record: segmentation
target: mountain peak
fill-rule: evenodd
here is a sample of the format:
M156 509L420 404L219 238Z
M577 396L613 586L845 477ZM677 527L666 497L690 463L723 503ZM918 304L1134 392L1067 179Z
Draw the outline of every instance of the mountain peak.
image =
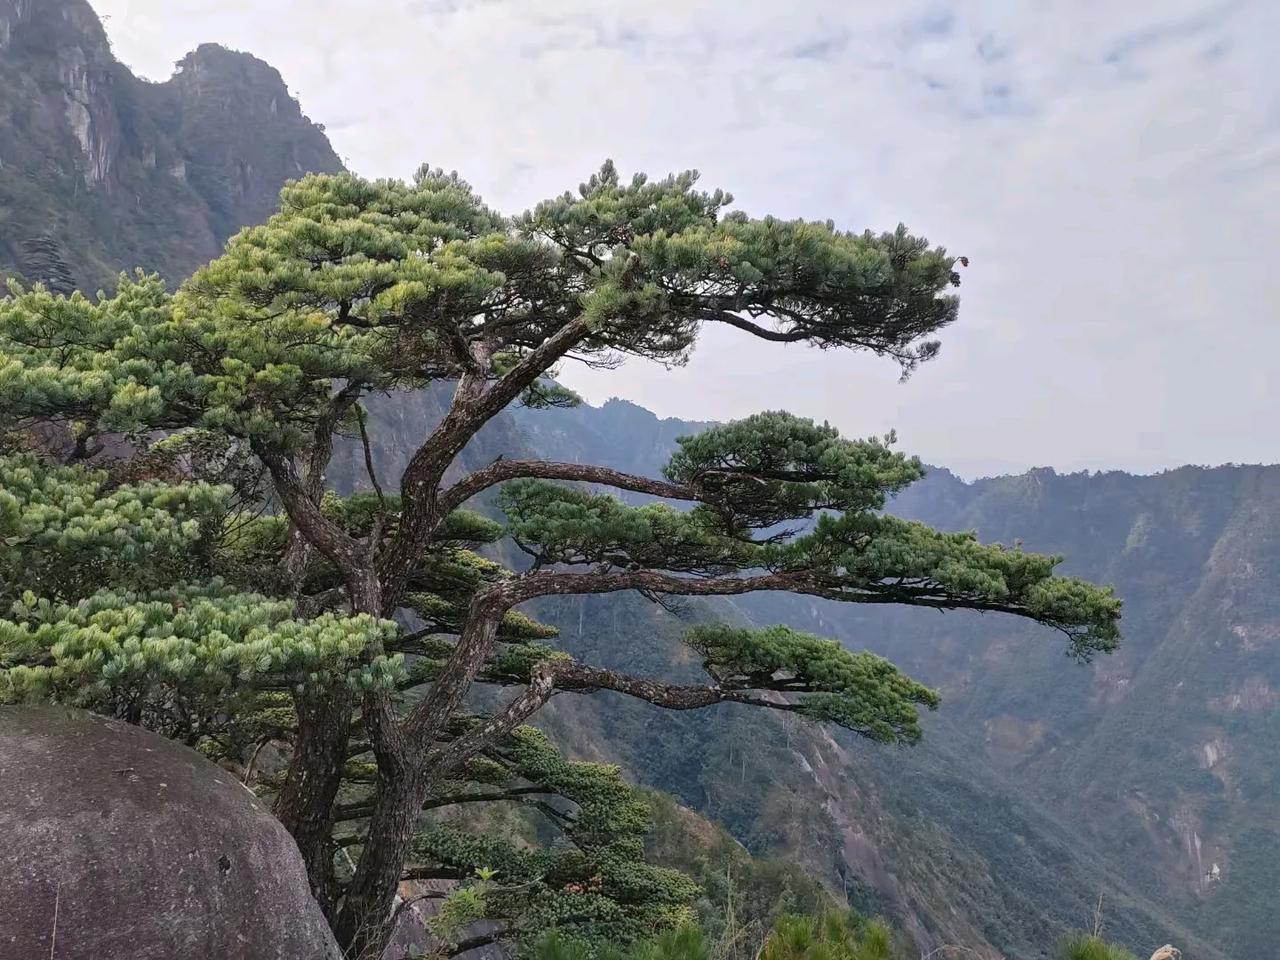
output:
M86 0L0 0L0 50L23 47L40 49L46 52L60 47L75 46L100 58L110 58L109 42L101 21Z
M0 275L11 272L58 289L110 287L119 270L141 267L176 282L219 253L225 240L243 226L264 220L276 207L280 186L309 172L339 172L343 167L320 127L306 118L278 70L253 55L206 43L185 56L170 79L160 84L141 81L113 57L103 25L86 0L0 0L0 257Z
M287 87L281 73L270 64L250 53L231 49L216 43L202 43L176 63L175 73L168 83L212 82L217 83L239 83L261 87L264 91L287 93Z

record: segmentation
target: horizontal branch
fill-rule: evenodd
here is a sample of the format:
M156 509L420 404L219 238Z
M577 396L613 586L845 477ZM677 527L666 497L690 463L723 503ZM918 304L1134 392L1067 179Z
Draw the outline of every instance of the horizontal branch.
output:
M812 336L812 334L802 329L797 329L782 331L768 329L726 310L710 312L706 318L738 328L759 338L774 342L785 343L793 343L800 342Z
M820 589L808 573L791 571L764 573L745 577L684 577L647 570L616 572L567 572L539 571L525 574L497 588L512 605L542 596L594 594L635 590L654 593L688 596L727 596L766 591L784 591L808 593Z
M460 880L465 878L467 874L459 869L440 866L420 866L418 867L407 867L401 873L401 880L434 880L439 879Z
M495 791L454 794L430 798L423 804L421 809L428 810L467 803L511 801L516 802L525 802L525 798L541 795L555 795L555 791L539 786L528 786ZM371 816L374 810L374 801L371 799L363 802L337 806L335 820L339 822L366 819Z
M957 593L940 584L925 580L917 583L856 581L818 571L801 569L770 572L749 576L702 577L681 576L649 570L570 572L542 570L527 573L497 588L512 605L545 596L595 594L634 590L647 593L686 596L731 596L755 592L784 591L846 603L893 604L948 610L967 610L1005 613L1027 617L1070 634L1072 626L1031 610L1025 603L975 594Z
M761 691L711 685L686 685L666 684L610 670L577 663L562 663L557 665L555 680L557 689L569 692L591 693L604 690L620 693L666 709L675 710L699 709L721 703L735 703L793 712L803 709L801 705L778 699L767 699L758 695Z
M446 514L456 509L472 497L495 485L512 479L523 478L585 482L679 501L699 501L705 499L704 494L689 486L662 481L594 465L532 460L496 460L487 466L468 475L442 493L439 502L440 511Z

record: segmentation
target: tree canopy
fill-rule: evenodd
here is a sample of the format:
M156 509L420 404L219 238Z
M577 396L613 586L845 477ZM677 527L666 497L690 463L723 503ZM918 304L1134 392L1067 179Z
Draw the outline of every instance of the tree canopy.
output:
M1115 648L1120 604L1109 591L1054 573L1058 561L885 515L885 501L924 473L886 440L845 440L833 427L773 411L683 437L660 479L596 465L503 457L467 471L461 454L481 427L515 403L544 408L577 402L554 378L562 363L613 365L630 356L683 363L707 323L771 342L873 351L911 370L937 352L936 334L956 317L956 259L906 231L849 233L827 223L748 218L721 192L698 191L694 174L624 181L610 164L582 185L515 218L495 213L458 176L424 167L411 183L313 175L284 188L278 215L233 237L223 254L170 294L157 276L126 277L110 298L14 288L0 306L0 698L79 702L162 730L252 772L265 744L280 762L261 782L304 855L315 893L352 956L376 956L386 936L398 883L409 876L469 880L477 867L498 871L490 901L513 937L554 922L645 930L679 921L685 884L643 863L641 817L615 771L565 761L523 724L554 695L613 691L673 710L732 703L794 713L886 743L919 739L918 711L938 698L883 659L787 628L698 627L685 638L707 675L699 684L631 675L576 661L554 646L555 631L519 608L544 596L636 591L655 600L781 590L837 601L1012 613L1060 630L1078 659ZM368 409L382 394L422 389L440 380L453 384L452 403L440 419L394 441L412 452L400 477L381 476L370 442ZM573 853L529 853L466 837L427 811L482 802L524 804L552 824ZM336 442L360 444L367 473L364 491L341 497L326 476ZM502 519L466 510L495 487ZM490 544L516 550L522 561L506 568ZM637 505L609 490L652 498Z

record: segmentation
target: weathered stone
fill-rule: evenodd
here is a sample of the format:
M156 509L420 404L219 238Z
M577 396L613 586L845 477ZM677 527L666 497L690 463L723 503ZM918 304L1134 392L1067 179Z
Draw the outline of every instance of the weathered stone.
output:
M381 960L401 960L432 955L441 945L431 936L429 922L441 912L444 897L455 887L457 881L442 879L430 879L418 881L404 881L399 885L396 916L390 940L383 952ZM453 954L452 960L511 960L515 955L510 944L499 941L470 948ZM458 936L458 940L473 941L497 933L501 926L493 921L479 921L466 926Z
M289 835L254 796L231 775L189 749L141 729L76 710L0 706L0 960L135 960L337 960L341 955L309 890L301 858Z
M227 238L246 225L261 223L277 209L280 186L310 171L337 173L343 166L319 126L307 119L277 70L251 56L205 44L181 60L173 76L155 84L136 77L116 57L90 0L0 0L0 281L12 274L33 282L49 279L43 255L30 256L24 245L33 238L45 239L70 277L57 290L114 291L120 271L142 267L175 284L220 252Z

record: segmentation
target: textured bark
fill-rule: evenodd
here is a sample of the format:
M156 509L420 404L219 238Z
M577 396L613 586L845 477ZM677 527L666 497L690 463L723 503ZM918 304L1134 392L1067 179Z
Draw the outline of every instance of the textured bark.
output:
M379 792L374 803L363 853L337 920L335 931L349 958L377 958L391 932L390 923L397 889L421 812L431 794L430 785L450 775L462 763L506 735L547 702L553 692L555 665L547 665L535 675L526 690L512 700L502 711L423 760L423 750L404 751L380 763ZM443 715L446 723L453 711ZM406 753L410 759L400 762Z
M337 899L331 839L335 804L346 760L346 750L352 713L352 700L343 684L326 690L299 695L295 699L298 721L298 735L284 784L272 811L294 838L306 866L313 894L327 915L332 919Z
M669 499L685 501L704 500L705 495L687 486L656 480L595 465L531 460L499 460L470 474L442 493L439 499L439 508L442 513L447 513L461 506L472 497L499 483L518 478L532 478L593 483Z
M770 699L758 696L758 692L789 693L807 692L809 687L781 683L770 685L767 681L758 686L685 685L667 684L610 670L577 663L566 663L558 666L555 672L555 688L568 692L589 693L605 690L621 693L666 709L677 711L699 709L722 703L738 703L784 711L795 711L801 709L799 705L778 698Z
M434 682L431 691L411 713L404 723L405 734L410 741L419 746L423 759L437 734L461 706L471 685L493 648L502 614L512 605L496 590L478 595L472 602L467 620L454 651Z
M580 317L570 321L525 355L523 359L495 382L488 383L487 374L493 350L493 344L473 344L465 361L468 371L460 378L450 410L412 457L401 478L402 511L397 533L379 554L377 567L380 581L384 584L384 604L390 613L403 594L413 559L448 512L441 508L439 486L448 467L482 427L511 404L590 333L590 325Z
M441 748L431 752L426 762L427 768L436 779L450 774L461 764L507 736L547 702L553 694L559 673L565 664L553 661L540 666L531 678L524 692L517 696L502 710Z
M292 466L278 458L274 468L268 463L278 491L285 502L290 521L286 551L281 565L287 593L296 599L300 595L304 573L315 546L311 536L293 515L299 512L312 513L318 510L324 490L324 475L332 458L334 435L339 421L359 400L364 385L357 382L347 383L333 398L328 410L317 422L313 430L313 441L307 454L304 473L299 478L291 475ZM312 507L304 510L301 501L303 497ZM313 521L310 534L315 533ZM280 489L283 482L287 489Z
M335 924L335 935L349 960L377 960L389 935L394 899L422 806L428 794L427 779L417 771L403 770L394 775L380 777L379 793L369 825L364 850Z

